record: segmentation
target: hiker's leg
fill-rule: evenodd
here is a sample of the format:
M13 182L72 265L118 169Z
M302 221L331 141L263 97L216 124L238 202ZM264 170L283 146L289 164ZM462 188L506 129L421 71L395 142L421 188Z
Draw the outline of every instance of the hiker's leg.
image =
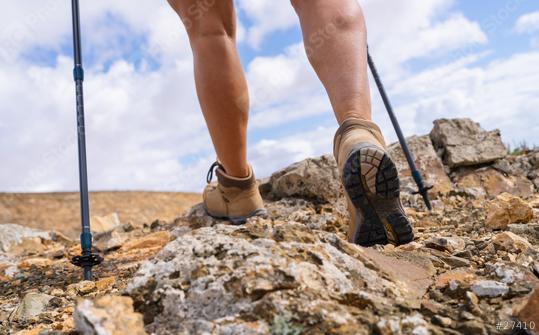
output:
M195 77L198 97L218 158L230 176L243 177L249 175L249 169L246 159L246 132L248 117L249 101L247 87L236 46L236 19L233 0L168 0L179 15L187 30L194 57Z
M290 0L300 19L306 50L309 60L326 89L339 124L350 118L371 119L371 105L367 71L367 53L366 28L363 14L357 0Z

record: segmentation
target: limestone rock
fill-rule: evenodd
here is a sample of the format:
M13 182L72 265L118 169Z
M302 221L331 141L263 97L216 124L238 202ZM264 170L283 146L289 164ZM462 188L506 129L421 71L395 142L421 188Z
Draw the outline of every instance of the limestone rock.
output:
M80 281L82 282L75 283L68 286L66 292L70 295L74 295L79 294L84 295L92 292L95 291L96 287L96 283L92 281Z
M448 193L452 188L452 183L445 171L444 167L441 160L434 149L429 135L423 136L414 136L407 138L407 142L415 160L416 164L424 179L427 185L433 185L432 193ZM399 143L398 142L388 146L388 152L394 161L398 169L400 178L402 191L412 193L417 191L417 186L414 181L407 161Z
M49 295L38 293L32 292L26 294L20 302L16 309L10 317L10 320L15 321L23 321L30 318L37 316L45 311L46 308L53 297Z
M534 194L535 190L533 183L525 177L527 175L506 175L498 170L490 167L476 169L470 168L458 169L455 173L455 181L459 189L476 189L488 196L497 196L503 193L509 193L519 197L526 198Z
M103 251L108 251L120 248L128 239L128 235L118 231L114 230L103 234L96 235L94 243L95 247Z
M333 156L326 155L318 158L309 159L296 163L277 172L272 175L267 182L260 185L261 192L265 198L275 200L283 198L292 197L302 198L324 202L330 202L339 197L342 193L342 187L340 183L340 178L336 162Z
M122 246L122 250L126 250L126 251L130 250L150 248L161 247L165 245L169 242L171 237L170 232L166 231L159 231L137 239L131 240L127 242Z
M127 297L113 296L104 296L93 301L89 300L83 300L77 306L74 314L74 318L77 331L84 335L145 335L145 333L142 315L134 312L131 298Z
M435 287L439 289L443 289L453 282L458 284L459 286L466 287L470 286L472 282L475 278L474 274L468 271L460 270L452 270L442 274L437 278L435 283Z
M456 237L431 237L424 243L427 247L443 251L447 251L451 253L463 250L465 246L465 242L462 238Z
M486 226L492 229L506 229L510 223L527 223L533 219L533 210L530 205L518 197L512 195L504 192L488 204L486 209L487 213L487 217L485 222Z
M21 226L16 224L0 224L0 251L8 252L15 246L22 243L26 240L36 240L37 238L38 244L41 239L46 240L50 240L51 238L50 234L46 232Z
M525 252L532 247L526 238L518 236L511 232L503 232L498 234L493 238L492 242L497 249L506 250L504 251L512 252L516 253Z
M35 257L37 258L32 258L26 259L22 261L18 264L18 268L23 269L25 269L33 267L44 268L50 266L53 262L53 261L47 258L39 257Z
M430 134L430 136L436 149L440 152L444 162L452 168L463 166L472 166L492 162L507 155L507 150L502 141L499 130L491 131L486 131L481 128L479 124L465 118L466 119L442 119L434 121L434 127Z
M107 289L115 285L117 281L117 278L113 276L114 277L109 277L103 278L95 282L95 286L98 291L102 291Z
M474 283L471 287L472 292L476 294L479 297L496 297L503 296L509 292L509 288L505 283L489 280L482 280Z
M383 317L376 325L376 329L378 334L385 335L397 335L410 334L425 335L430 333L427 327L427 323L421 314L415 312L415 314L407 316L403 318L395 317Z
M121 226L121 222L117 213L112 213L105 216L91 216L91 225L92 231L96 234L104 233L112 231L116 228Z
M539 245L539 224L533 224L529 223L531 224L511 224L508 226L508 230L513 233L520 236L524 237L529 240L528 241L532 243L532 244Z
M331 329L354 329L357 334L371 333L370 325L376 316L364 309L369 305L378 312L393 310L397 305L417 306L430 284L434 269L429 261L419 255L401 252L396 255L385 255L373 250L367 252L340 239L334 234L311 230L302 225L286 222L280 223L262 219L255 219L240 227L220 224L184 232L162 250L154 259L143 264L127 288L127 293L134 298L137 309L144 313L148 332L167 333L167 329L192 333L203 324L216 333L223 333L227 324L244 325L253 318L271 325L275 315L290 315L291 322L308 318L320 333L337 332ZM254 333L239 329L238 333Z

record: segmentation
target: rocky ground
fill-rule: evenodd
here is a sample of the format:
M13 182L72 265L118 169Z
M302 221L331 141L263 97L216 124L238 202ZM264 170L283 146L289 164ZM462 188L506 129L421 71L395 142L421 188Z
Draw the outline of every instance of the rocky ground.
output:
M347 215L334 159L328 156L301 161L260 182L269 212L268 218L252 218L245 225L235 226L208 218L199 205L174 220L150 220L143 224L123 223L113 214L99 219L95 243L106 261L95 269L96 282L80 282L81 271L70 264L69 258L79 252L77 242L58 232L39 231L16 225L0 225L0 334L11 334L151 334L527 334L539 325L539 151L528 151L515 156L508 154L497 131L487 132L469 120L438 120L430 135L410 137L410 145L428 182L435 185L432 194L434 211L427 211L418 195L413 195L414 186L398 145L390 146L391 155L397 160L402 177L403 201L414 224L416 239L410 245L395 247L390 245L362 248L346 242Z

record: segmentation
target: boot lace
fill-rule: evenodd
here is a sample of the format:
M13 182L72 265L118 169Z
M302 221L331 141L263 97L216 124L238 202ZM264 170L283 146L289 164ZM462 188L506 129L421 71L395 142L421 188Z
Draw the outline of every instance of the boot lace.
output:
M213 178L214 173L215 173L214 171L222 165L217 161L211 165L207 174L207 179L206 179L208 184L210 184Z

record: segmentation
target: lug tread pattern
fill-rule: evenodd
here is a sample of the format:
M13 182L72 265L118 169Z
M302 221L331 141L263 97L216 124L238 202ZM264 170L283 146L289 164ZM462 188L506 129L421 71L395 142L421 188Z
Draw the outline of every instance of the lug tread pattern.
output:
M370 246L391 243L398 245L408 243L413 240L413 229L400 204L400 186L397 168L389 156L380 148L370 145L363 144L358 146L349 156L344 166L342 175L343 185L357 212L357 222L351 224L359 225L353 242L362 246Z

